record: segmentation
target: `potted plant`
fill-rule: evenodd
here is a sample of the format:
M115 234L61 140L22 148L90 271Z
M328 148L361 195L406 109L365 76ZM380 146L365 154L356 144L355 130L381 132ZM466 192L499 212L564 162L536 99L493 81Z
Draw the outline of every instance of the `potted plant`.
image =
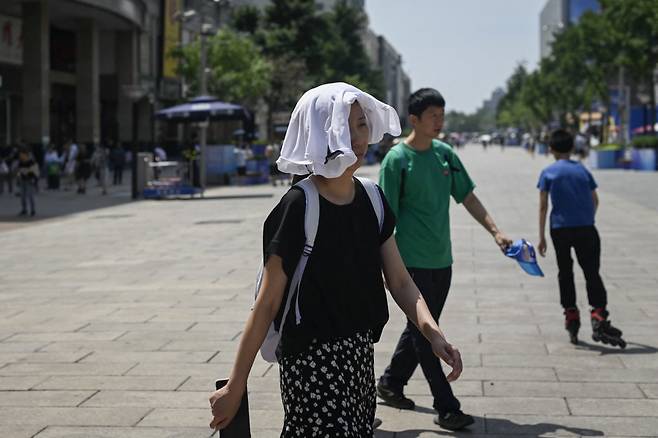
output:
M601 169L612 169L620 167L620 160L623 156L624 150L622 146L618 144L602 144L592 149L589 156L589 163L592 168Z
M657 167L658 136L654 135L639 135L632 138L631 164L631 168L635 170L648 171L655 171Z

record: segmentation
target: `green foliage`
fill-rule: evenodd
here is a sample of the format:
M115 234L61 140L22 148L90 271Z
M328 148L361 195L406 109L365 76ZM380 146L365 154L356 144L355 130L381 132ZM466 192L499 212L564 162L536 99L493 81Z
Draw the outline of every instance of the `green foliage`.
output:
M641 135L635 136L632 140L632 147L639 149L658 149L658 136L652 135Z
M345 0L340 0L332 11L327 14L327 18L329 26L329 33L326 37L324 47L325 64L324 69L318 82L333 82L340 81L349 83L381 99L385 96L383 76L380 71L371 67L371 62L366 53L361 36L366 29L367 17L363 11L349 6Z
M619 151L625 148L622 145L618 144L601 144L593 148L597 151Z
M451 132L464 132L487 131L491 130L495 128L495 113L489 109L482 107L472 114L467 114L456 111L449 111L445 116L444 131Z
M658 0L601 0L602 13L587 12L580 19L578 23L567 28L557 35L553 43L551 56L542 60L539 67L535 72L528 74L519 65L508 81L506 97L502 99L497 112L497 122L499 126L516 126L537 131L552 121L575 129L578 113L591 110L593 104L599 101L606 109L610 107L609 83L615 79L619 66L624 66L633 78L647 90L654 90L653 73L657 64L658 48ZM653 93L647 93L651 96L650 108L656 108ZM653 120L656 114L651 110Z
M250 37L238 34L234 31L225 29L212 36L207 38L207 89L209 94L216 96L222 100L250 105L254 103L268 88L272 67ZM190 84L193 94L199 94L200 42L198 40L174 51L174 55L180 58L179 72L186 80Z
M260 11L257 7L249 5L245 5L237 8L233 11L231 19L231 25L235 30L253 35L258 31L263 17Z
M330 32L330 24L325 14L317 14L315 0L272 0L271 4L266 8L264 28L261 37L261 42L266 53L270 59L283 56L292 56L304 59L308 73L313 76L321 75L325 65L324 52L325 41Z
M363 11L350 7L345 0L340 0L332 11L318 13L315 0L273 0L262 14L258 8L247 6L240 7L234 10L230 24L230 30L224 30L207 39L208 92L224 100L253 105L260 97L269 105L268 123L271 137L272 112L277 111L290 111L303 91L322 83L342 81L352 84L381 99L386 96L382 72L375 68L366 53L361 36L365 29L367 21ZM198 94L199 86L200 42L196 41L184 47L177 49L172 53L180 59L179 72L190 86L192 94Z

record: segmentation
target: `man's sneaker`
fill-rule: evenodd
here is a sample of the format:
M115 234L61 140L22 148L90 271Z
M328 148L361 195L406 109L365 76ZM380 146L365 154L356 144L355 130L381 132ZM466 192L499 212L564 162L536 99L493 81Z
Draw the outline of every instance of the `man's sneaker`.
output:
M463 429L473 424L474 420L472 416L465 414L461 411L456 411L454 412L448 412L444 414L440 414L435 416L433 422L444 429L455 431Z
M376 391L377 389L377 394L384 402L386 404L397 409L412 410L415 408L415 403L410 399L405 397L402 393L398 393L386 387L381 384L377 384Z

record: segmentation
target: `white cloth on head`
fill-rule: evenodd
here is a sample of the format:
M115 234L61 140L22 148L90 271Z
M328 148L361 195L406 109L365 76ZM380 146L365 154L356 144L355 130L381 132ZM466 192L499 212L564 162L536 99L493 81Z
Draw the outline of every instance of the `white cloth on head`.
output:
M369 144L380 142L386 133L396 136L401 133L399 116L392 107L351 85L344 83L331 83L319 86L308 91L301 97L293 111L277 164L279 170L286 173L302 175L311 173L329 178L340 177L347 168L355 163L357 158L352 149L348 119L352 104L357 101L363 110L370 130Z

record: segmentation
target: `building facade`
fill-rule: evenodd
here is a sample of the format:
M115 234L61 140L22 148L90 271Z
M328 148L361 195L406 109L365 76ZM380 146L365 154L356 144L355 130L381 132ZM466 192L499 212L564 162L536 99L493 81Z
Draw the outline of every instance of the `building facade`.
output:
M548 0L540 13L540 55L542 59L551 55L551 44L555 39L555 35L559 33L566 27L577 22L584 13L588 11L600 11L600 5L598 0Z
M0 27L2 34L0 45L0 142L4 144L23 142L30 145L61 144L69 138L81 143L97 144L106 139L128 142L136 135L140 141L151 141L154 135L152 115L158 101L178 99L178 87L163 86L163 9L161 0L5 0L0 3ZM169 9L172 14L178 0L168 0ZM135 119L138 125L133 129Z

